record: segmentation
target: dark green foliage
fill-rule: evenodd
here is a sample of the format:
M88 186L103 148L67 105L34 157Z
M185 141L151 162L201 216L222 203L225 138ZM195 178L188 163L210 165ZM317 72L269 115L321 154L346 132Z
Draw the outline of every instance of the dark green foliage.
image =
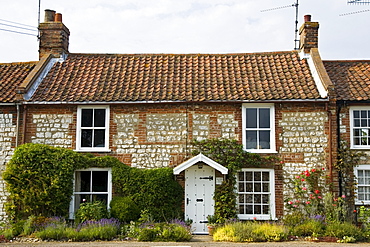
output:
M133 200L129 197L125 197L117 196L112 199L112 200L110 204L110 212L112 217L117 219L121 222L129 223L131 221L136 221L139 219L140 215L140 210Z
M183 215L181 207L183 199L183 188L174 180L173 171L169 168L145 169L141 169L125 166L118 167L113 167L112 178L117 192L123 196L132 198L140 210L146 209L155 221L164 221L175 218L179 218Z
M96 221L100 220L104 218L108 218L108 212L107 207L103 202L99 201L96 201L92 202L86 202L81 204L75 215L76 224L77 223L81 223L87 221Z
M88 167L90 160L84 155L80 154L68 149L53 147L45 145L29 143L19 146L16 150L5 171L2 176L6 182L7 191L10 193L6 205L7 214L13 219L26 219L32 215L36 215L50 216L59 215L66 216L68 212L69 204L73 191L73 174L76 169Z

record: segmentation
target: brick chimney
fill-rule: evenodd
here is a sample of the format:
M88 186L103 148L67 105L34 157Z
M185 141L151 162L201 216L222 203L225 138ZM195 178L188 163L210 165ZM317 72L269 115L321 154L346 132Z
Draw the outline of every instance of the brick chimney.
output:
M310 53L311 48L318 48L318 35L319 23L317 22L312 22L311 19L311 15L305 15L304 18L304 23L300 28L299 32L300 38L300 49L304 51L306 54Z
M54 10L50 10L46 9L45 12L45 17L44 22L39 24L39 58L40 58L47 54L51 54L55 57L59 57L64 54L68 53L69 39L70 34L69 30L62 22L62 16L60 13L56 13Z

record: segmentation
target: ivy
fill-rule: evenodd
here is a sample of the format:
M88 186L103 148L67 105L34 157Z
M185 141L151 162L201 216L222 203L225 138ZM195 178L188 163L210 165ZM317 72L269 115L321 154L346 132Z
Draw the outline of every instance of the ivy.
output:
M220 164L228 168L229 170L228 174L222 184L216 187L214 196L215 204L215 217L218 223L224 223L226 220L236 218L237 214L236 201L237 203L236 184L236 177L237 173L241 168L260 167L273 167L277 162L279 158L272 156L268 156L264 157L258 154L253 154L244 150L243 145L238 143L236 140L222 139L206 139L208 140L197 141L193 141L192 144L194 148L193 155L201 153Z
M6 182L6 188L9 193L8 200L5 205L6 211L10 218L15 220L20 219L25 219L32 215L39 216L66 216L68 213L69 204L73 191L73 174L76 169L85 168L90 165L90 161L88 157L77 153L68 149L53 147L45 145L28 143L20 146L16 149L3 174L3 177Z
M356 151L350 148L347 142L341 139L338 151L338 157L337 161L333 166L338 170L340 179L339 184L342 193L340 194L346 195L347 203L349 207L353 207L348 211L351 212L354 210L354 192L356 189L356 180L355 176L353 172L355 166L359 165L362 159L366 157L366 153L360 151ZM348 217L352 217L352 214L349 214Z

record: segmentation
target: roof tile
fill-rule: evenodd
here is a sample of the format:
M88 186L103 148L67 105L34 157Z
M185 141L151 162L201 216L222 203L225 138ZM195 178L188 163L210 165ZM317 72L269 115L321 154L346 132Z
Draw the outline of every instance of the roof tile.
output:
M370 100L370 60L353 60L351 61L323 61L324 65L331 80L335 86L337 100L359 101L366 100Z
M320 96L310 72L307 62L300 59L296 51L286 52L256 53L248 54L145 54L128 55L106 54L70 54L64 62L55 64L29 101L58 102L81 102L85 101L100 102L191 101L228 101L318 99Z
M21 63L0 63L0 103L12 103L16 102L16 88L20 85L35 66L37 62L25 62Z

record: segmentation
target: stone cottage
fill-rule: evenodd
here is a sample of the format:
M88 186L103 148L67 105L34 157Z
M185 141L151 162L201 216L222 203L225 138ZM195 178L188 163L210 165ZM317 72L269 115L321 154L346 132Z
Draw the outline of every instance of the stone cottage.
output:
M290 192L284 187L285 173L293 175L317 166L327 167L329 173L334 173L332 167L336 157L337 140L336 107L334 88L318 52L318 22L312 22L309 15L300 29L301 41L301 50L257 53L219 54L86 54L70 53L68 49L70 32L63 23L61 14L46 9L44 22L40 24L40 58L39 62L0 64L0 166L3 171L16 146L25 143L39 143L72 149L78 152L90 152L96 155L112 155L128 165L141 168L174 167L174 175L183 175L191 186L208 182L205 198L195 198L185 212L188 217L200 203L206 211L201 212L203 219L198 218L194 220L200 222L208 215L213 213L212 195L214 188L222 179L222 174L227 174L227 169L204 156L191 157L191 141L213 138L236 139L249 152L278 156L284 163L270 168L243 168L238 177L238 206L240 219L276 219L283 215L284 195ZM111 197L110 169L95 169L76 171L76 184L87 177L92 180L104 177L108 183L106 191L99 194L109 201ZM78 206L82 197L77 187L71 205L71 215ZM5 217L2 205L7 195L1 182L0 214ZM254 190L248 190L246 184L253 184ZM198 232L206 231L200 226Z

